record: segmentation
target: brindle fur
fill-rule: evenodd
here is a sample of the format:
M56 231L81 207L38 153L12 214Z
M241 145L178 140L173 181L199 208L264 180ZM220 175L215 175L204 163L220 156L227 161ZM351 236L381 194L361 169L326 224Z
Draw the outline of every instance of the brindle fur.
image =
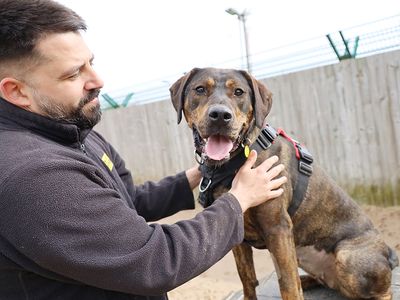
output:
M255 288L258 284L253 263L251 246L270 251L279 280L279 285L282 298L288 300L303 299L302 288L322 284L339 291L350 299L391 299L391 270L399 263L396 254L386 245L369 219L356 203L331 179L314 162L313 170L303 202L292 218L288 214L287 210L292 200L293 191L298 175L298 162L295 156L293 146L282 138L278 138L268 150L259 153L256 165L273 155L277 155L286 167L283 175L287 176L288 180L284 187L284 194L277 199L247 210L244 215L245 241L233 249L239 275L243 284L244 299L256 299ZM260 131L272 105L272 96L265 86L245 71L207 68L205 69L194 69L178 80L170 89L172 102L178 114L178 123L180 122L182 110L189 127L197 129L203 139L218 133L236 139L240 133L247 132L249 141L254 142ZM215 126L209 119L209 110L216 105L227 109L233 116L229 124ZM298 266L307 272L310 276L299 278ZM226 191L221 187L214 190L215 197ZM234 95L237 88L244 90L244 95ZM250 125L253 121L256 125L252 130ZM209 164L217 164L213 161L205 161ZM242 150L238 148L231 156ZM195 91L199 87L203 87L205 92L201 89Z

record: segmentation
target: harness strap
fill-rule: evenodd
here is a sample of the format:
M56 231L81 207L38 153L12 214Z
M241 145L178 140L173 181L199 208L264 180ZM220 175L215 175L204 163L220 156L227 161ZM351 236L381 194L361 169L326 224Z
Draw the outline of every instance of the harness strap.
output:
M296 212L300 206L305 196L306 192L308 186L309 176L299 172L295 186L293 190L293 195L292 200L288 208L288 214L292 217Z
M303 146L297 141L288 136L284 130L278 127L278 134L282 136L286 139L293 144L295 151L296 158L299 160L298 169L299 172L297 178L293 191L293 195L292 200L288 208L288 214L292 217L300 206L305 196L308 186L308 182L313 170L312 166L313 158L310 152Z
M262 130L260 134L252 145L249 148L258 152L268 149L274 142L278 135L280 135L293 144L295 151L295 155L299 162L298 167L299 174L298 174L293 193L293 198L288 209L289 216L293 216L303 201L308 185L308 180L312 173L312 166L313 158L309 151L297 141L288 136L284 130L280 128L276 130L268 124ZM204 164L199 165L203 177L199 187L199 203L204 207L210 206L215 200L212 194L215 186L222 185L230 189L234 177L238 169L243 165L246 160L246 158L243 152L241 152L226 163L219 167L210 168Z
M231 186L233 179L236 174L237 170L243 165L246 160L244 153L245 152L241 152L226 163L222 166L213 168L209 167L204 164L200 165L200 170L202 175L202 179L199 186L199 197L198 201L203 207L207 207L211 205L214 201L213 192L215 187L221 185L229 189Z
M296 157L299 161L299 165L298 169L300 173L305 174L303 175L311 176L312 172L312 167L311 165L313 161L313 158L310 152L303 146L297 141L288 136L284 130L278 127L277 134L282 136L291 143L292 143L295 150L295 153Z
M200 160L201 160L201 153L200 149L202 142L200 137L196 129L193 128L192 131L193 138L195 149L195 155L196 155L200 156ZM197 158L196 159L197 161Z

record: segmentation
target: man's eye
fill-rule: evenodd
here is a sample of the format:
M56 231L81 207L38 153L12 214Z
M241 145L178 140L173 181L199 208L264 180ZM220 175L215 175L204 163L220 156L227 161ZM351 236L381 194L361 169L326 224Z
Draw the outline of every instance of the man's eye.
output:
M206 89L202 86L198 86L200 87L196 87L195 90L198 95L204 95L206 93Z
M235 97L236 96L240 96L244 94L244 91L242 89L238 88L236 88L234 92Z
M80 72L75 72L77 73L74 73L68 76L67 79L75 79L79 76Z

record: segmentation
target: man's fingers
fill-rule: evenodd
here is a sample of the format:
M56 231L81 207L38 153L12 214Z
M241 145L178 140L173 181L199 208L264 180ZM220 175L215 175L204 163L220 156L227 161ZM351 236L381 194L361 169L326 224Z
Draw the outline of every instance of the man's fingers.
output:
M257 152L255 150L251 150L250 154L249 155L249 156L245 162L243 166L244 168L251 169L255 163L257 158Z
M278 156L275 155L270 157L263 162L257 167L260 171L264 173L268 171L278 160Z
M269 181L268 186L271 190L274 190L278 188L283 184L287 182L287 177L285 176L281 176L283 177L280 177L276 179Z
M278 188L280 189L270 191L269 194L269 195L268 199L272 199L280 196L283 194L283 190L282 188Z
M270 169L266 172L267 178L269 180L273 179L274 178L278 175L284 170L284 166L283 164L279 164Z

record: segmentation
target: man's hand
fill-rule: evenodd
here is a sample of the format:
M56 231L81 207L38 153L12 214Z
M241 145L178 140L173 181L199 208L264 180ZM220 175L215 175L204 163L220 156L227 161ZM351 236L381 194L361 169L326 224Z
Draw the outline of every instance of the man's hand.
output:
M283 189L279 187L288 180L285 176L275 179L274 178L281 173L284 168L285 167L281 164L271 168L278 160L278 156L272 156L266 160L256 168L252 168L257 158L257 152L253 150L250 154L244 165L240 168L233 181L232 186L229 192L236 197L240 204L243 212L244 212L249 208L260 204L268 200L278 197L283 193Z
M186 176L188 180L190 187L192 190L198 186L202 177L201 173L199 170L199 166L196 164L195 166L187 170L186 171Z

